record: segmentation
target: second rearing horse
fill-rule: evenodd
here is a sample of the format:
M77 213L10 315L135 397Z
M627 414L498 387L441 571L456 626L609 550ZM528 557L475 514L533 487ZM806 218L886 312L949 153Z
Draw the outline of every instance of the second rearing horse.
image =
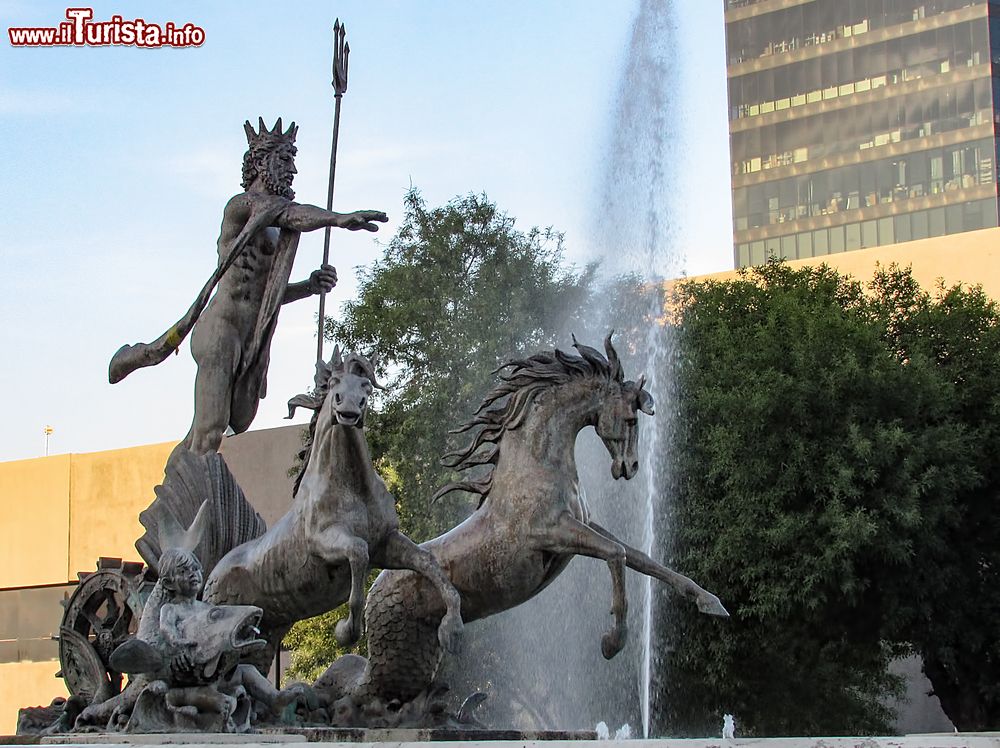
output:
M362 634L367 575L371 567L413 570L430 582L446 610L438 628L439 643L448 651L457 650L463 628L459 595L433 556L400 532L394 499L374 469L362 426L370 396L377 385L372 362L352 352L343 357L337 346L329 364L317 363L314 394L297 396L289 402L289 416L300 406L313 410L307 453L290 510L261 536L233 548L212 569L205 584L204 599L210 603L256 605L264 611L260 627L271 654L294 622L324 613L348 601L350 615L336 624L335 635L342 647L355 643Z
M518 606L545 589L577 554L605 560L611 574L613 623L600 642L603 655L610 659L623 648L626 636L625 567L664 582L710 615L729 616L719 599L689 578L662 565L594 522L579 491L574 449L578 432L592 425L610 454L612 477L631 479L638 469L637 413L653 414L653 402L641 376L637 382L626 380L610 335L605 340L606 355L573 340L579 356L555 350L502 366L501 381L486 397L474 418L459 431L478 429L469 446L450 455L447 464L459 470L489 465L487 476L446 485L437 495L460 489L482 495L479 509L457 527L421 546L434 555L461 595L463 620L471 622ZM434 631L444 612L421 576L393 570L380 575L369 594L367 612L369 662L346 690L358 695L409 701L431 684L442 657Z

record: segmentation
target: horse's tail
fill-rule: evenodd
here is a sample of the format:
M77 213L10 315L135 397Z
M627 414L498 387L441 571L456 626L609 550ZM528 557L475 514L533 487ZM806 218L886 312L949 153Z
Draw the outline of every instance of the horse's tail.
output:
M358 690L362 694L379 697L385 704L394 698L404 703L411 700L431 685L442 661L443 653L438 640L438 629L441 619L441 614L430 614L419 608L419 597L411 587L416 577L413 572L397 571L382 571L371 588L366 603L365 617L368 634L368 668Z
M250 504L221 456L215 452L200 456L179 445L167 461L163 484L154 488L156 499L138 516L146 531L136 542L136 549L149 567L157 571L159 558L167 548L161 547L172 528L191 526L202 504L208 502L210 530L203 533L194 553L202 565L204 577L208 577L214 567L230 550L247 541L262 536L266 530L266 524Z

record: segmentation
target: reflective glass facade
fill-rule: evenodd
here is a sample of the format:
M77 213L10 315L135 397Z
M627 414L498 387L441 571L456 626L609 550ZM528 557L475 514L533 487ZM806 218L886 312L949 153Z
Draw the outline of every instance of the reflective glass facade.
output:
M763 262L769 255L794 259L997 226L997 103L1000 99L1000 0L724 0L727 38L735 258L737 266Z

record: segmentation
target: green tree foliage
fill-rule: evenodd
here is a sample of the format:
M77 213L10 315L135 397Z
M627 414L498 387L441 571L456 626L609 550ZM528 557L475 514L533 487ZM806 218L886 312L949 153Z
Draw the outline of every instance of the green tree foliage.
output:
M429 500L436 490L456 476L438 464L441 457L459 442L449 440L447 432L469 418L494 380L493 371L507 360L564 342L560 337L573 323L587 299L595 269L588 267L580 273L564 266L561 234L551 229L522 231L484 195L466 195L437 208L429 208L416 189L406 194L404 221L378 261L360 272L358 298L345 304L339 320L327 320L327 335L348 348L376 351L389 391L369 418L367 432L377 464L397 498L403 529L419 542L450 528L470 510L469 498L452 495L432 504Z
M709 625L686 607L675 610L677 629L667 655L663 729L674 734L711 734L725 712L734 713L744 735L859 734L888 731L891 715L880 699L899 685L885 671L890 657L906 650L898 634L900 600L912 588L915 572L932 574L922 555L956 510L956 502L981 479L970 457L974 437L955 409L955 389L926 343L910 344L909 334L923 338L908 309L886 297L909 277L897 272L894 284L874 284L870 293L826 267L796 270L774 263L729 283L686 283L678 291L680 363L678 369L676 563L723 598L733 618L722 626ZM886 330L888 311L896 314L896 341Z
M333 635L334 628L337 621L347 617L348 613L347 605L345 604L327 613L297 622L283 639L283 647L291 651L290 662L283 676L285 682L298 681L313 683L331 663L348 651L338 645Z
M933 360L949 391L949 417L965 431L965 461L971 473L942 496L934 528L916 549L912 573L894 588L895 596L891 603L897 636L911 643L923 659L925 670L948 716L960 730L995 730L1000 724L1000 388L997 377L1000 367L1000 310L980 289L939 288L934 297L919 288L907 274L887 271L875 277L877 313L891 347L905 359L924 358Z
M433 505L430 500L435 491L456 476L438 463L449 447L448 431L468 419L494 380L492 372L505 361L557 344L560 333L573 323L588 297L594 269L577 272L564 266L561 235L551 229L518 231L513 220L482 195L467 195L430 210L415 189L405 196L405 219L378 262L360 271L358 297L344 306L340 320L326 319L326 335L347 348L376 354L388 388L368 414L366 430L377 468L396 498L403 531L419 543L458 523L472 508L469 499L451 494ZM343 652L334 642L333 625L348 613L345 607L295 625L283 642L293 652L289 676L310 681Z
M345 603L331 611L296 623L283 639L283 646L290 651L290 662L284 674L285 682L299 681L312 683L339 657L352 651L367 657L367 640L363 637L353 649L346 649L338 645L333 634L336 623L349 615L348 603ZM377 573L374 569L369 575L367 588L374 582Z

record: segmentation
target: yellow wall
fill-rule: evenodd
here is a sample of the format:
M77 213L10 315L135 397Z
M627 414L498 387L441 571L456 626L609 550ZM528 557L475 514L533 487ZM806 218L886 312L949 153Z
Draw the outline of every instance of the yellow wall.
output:
M166 443L140 447L87 454L76 454L0 463L0 505L4 508L0 527L0 588L48 585L75 580L77 571L93 570L98 556L108 556L139 560L133 544L142 533L137 514L153 500L153 488L162 478L164 464L174 444Z
M0 463L0 589L58 584L76 580L77 572L93 570L100 556L140 560L133 544L144 533L137 515L154 500L153 488L162 481L164 466L176 443L163 443L92 453L64 455ZM270 524L283 514L291 502L291 480L286 474L301 446L301 425L247 433L224 440L222 452L250 501Z
M76 581L78 571L92 571L100 556L139 560L134 541L144 533L137 516L154 498L153 488L162 481L164 465L175 444L171 442L94 453L63 455L0 464L0 588L37 587ZM238 481L246 486L248 499L272 522L286 510L291 500L291 479L286 475L301 444L301 425L249 433L225 440L223 452ZM62 680L53 676L60 669L58 660L0 662L0 735L14 733L18 707L50 704L54 697L67 694ZM51 627L39 632L44 637L58 629L62 609L53 604ZM47 608L30 610L31 615L47 617Z
M27 706L48 706L56 696L69 696L62 680L54 677L59 668L59 661L42 661L36 662L0 663L0 704L5 705L0 711L0 735L13 735L16 727L18 709Z
M71 456L61 456L17 461L0 464L0 506L2 510L0 525L0 588L65 582L67 578Z
M118 557L128 560L140 560L133 544L144 532L137 515L154 500L153 487L162 482L164 465L176 443L169 442L119 450L73 455L71 474L72 488L69 505L70 519L69 530L68 579L75 579L78 571L93 570L97 559L102 556Z
M989 298L1000 299L1000 227L981 230L862 250L858 250L788 262L789 267L800 267L825 263L835 268L842 274L849 274L862 281L871 280L878 264L884 267L894 263L902 267L911 266L915 279L927 290L933 292L938 279L943 279L947 285L962 283L968 285L980 284ZM727 271L695 277L691 280L728 280L737 276L737 271Z

